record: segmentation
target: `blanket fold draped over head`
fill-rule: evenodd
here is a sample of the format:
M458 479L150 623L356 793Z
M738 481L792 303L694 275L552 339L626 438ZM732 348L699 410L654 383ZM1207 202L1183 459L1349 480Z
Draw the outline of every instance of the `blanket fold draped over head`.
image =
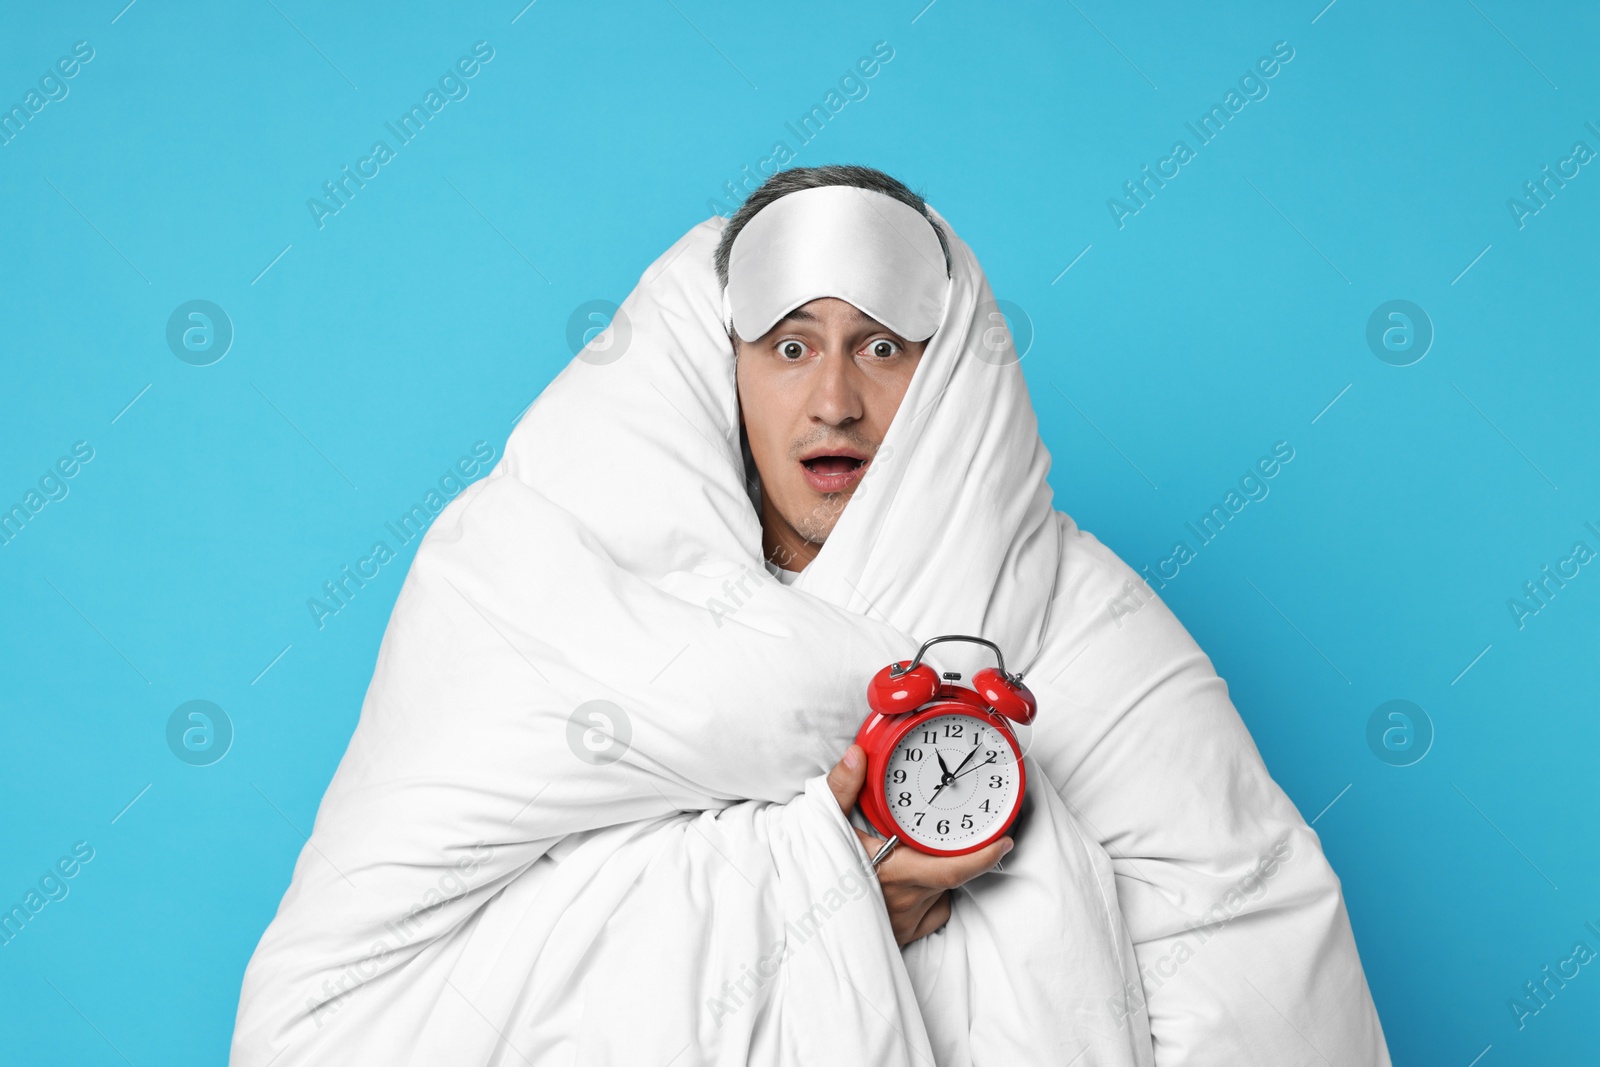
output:
M1005 324L972 251L944 225L953 261L946 308L881 448L817 558L787 587L769 576L740 437L733 354L711 257L725 220L700 223L651 266L621 308L632 338L613 361L573 360L519 422L496 469L453 501L425 536L392 614L358 724L282 903L247 969L232 1052L235 1065L369 1064L1211 1064L1388 1063L1337 884L1312 833L1266 772L1210 663L1143 583L1132 616L1106 610L1138 581L1117 558L1053 507L1047 454ZM865 854L822 779L856 733L872 672L942 633L978 634L997 642L1040 699L1029 755L1029 806L1004 865L958 892L947 928L899 950ZM966 673L986 662L980 650L941 645L936 663Z

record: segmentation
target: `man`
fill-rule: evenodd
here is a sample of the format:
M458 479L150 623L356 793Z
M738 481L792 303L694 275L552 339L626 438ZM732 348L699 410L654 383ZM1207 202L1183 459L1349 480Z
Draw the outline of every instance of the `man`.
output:
M764 336L747 342L729 329L735 349L741 429L756 470L763 551L772 573L787 584L815 558L868 469L896 413L928 340L909 341L842 299L821 296L787 312ZM876 869L897 941L903 945L938 928L949 918L950 891L991 868L1015 844L1009 836L965 857L941 859L906 850L891 855ZM896 180L869 168L836 166L781 171L746 200L724 230L715 252L719 281L727 289L733 245L753 217L782 196L808 189L855 187L876 191L925 213L924 201ZM829 782L847 815L853 810L865 775L864 753L853 744L830 774ZM949 259L943 236L929 221L929 228L938 240L940 274L947 275ZM857 831L870 855L885 843L864 830Z
M973 254L935 213L891 178L855 167L779 174L732 220L700 224L647 271L619 314L633 341L606 366L575 359L524 417L495 472L460 496L429 530L395 608L358 726L279 911L247 970L233 1052L238 1064L366 1063L1385 1064L1388 1060L1337 886L1313 835L1267 774L1210 664L1154 595L1112 628L1102 606L1135 576L1050 502L1048 461L1013 349L994 340L995 303ZM932 635L983 634L1025 671L1042 707L1029 752L1029 809L1000 870L1005 841L955 861L895 849L873 870L878 840L848 820L863 776L854 736L867 678ZM951 653L939 666L966 671L973 662Z

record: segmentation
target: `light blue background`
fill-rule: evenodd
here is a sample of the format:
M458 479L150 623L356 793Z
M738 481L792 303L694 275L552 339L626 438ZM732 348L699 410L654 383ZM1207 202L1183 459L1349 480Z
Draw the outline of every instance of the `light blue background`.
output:
M10 908L78 840L96 849L69 887L0 952L0 1056L6 1063L215 1064L225 1058L243 967L277 903L352 728L410 549L319 632L305 604L481 439L500 451L513 419L568 359L567 318L585 300L623 298L642 270L781 138L799 149L794 163L857 162L882 167L922 191L977 251L998 294L1026 311L1037 336L1023 363L1054 460L1058 504L1137 567L1154 562L1278 440L1296 456L1162 594L1217 664L1274 775L1316 828L1338 873L1396 1063L1492 1066L1586 1061L1596 1054L1600 966L1588 966L1519 1031L1507 1002L1600 924L1594 773L1600 566L1587 566L1520 630L1506 603L1581 540L1600 550L1595 327L1600 164L1589 164L1519 230L1506 202L1581 139L1600 150L1600 17L1591 5L1469 0L1423 4L976 4L963 0L767 7L685 0L608 5L549 0L450 5L98 2L9 8L0 19L0 103L9 109L79 39L96 55L0 154L0 504L8 508L81 439L96 455L0 554L0 705L5 735L0 906ZM321 231L305 204L480 39L495 59ZM1295 58L1121 230L1105 203L1176 140L1279 40ZM177 360L164 341L168 314L191 298L225 307L237 333L227 357L203 369ZM1364 341L1368 314L1391 298L1419 303L1437 332L1427 357L1403 369L1378 360ZM168 715L191 698L219 703L237 730L227 757L205 768L179 762L164 740ZM1367 717L1390 698L1425 708L1437 735L1421 763L1390 767L1366 745ZM808 146L785 130L880 40L895 54Z

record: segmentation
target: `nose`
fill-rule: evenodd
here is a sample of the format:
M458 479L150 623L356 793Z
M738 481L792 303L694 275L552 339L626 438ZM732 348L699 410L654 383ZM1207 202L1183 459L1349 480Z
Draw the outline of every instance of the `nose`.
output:
M848 351L840 344L830 344L819 360L809 403L811 418L831 426L838 426L863 418L864 408L859 369Z

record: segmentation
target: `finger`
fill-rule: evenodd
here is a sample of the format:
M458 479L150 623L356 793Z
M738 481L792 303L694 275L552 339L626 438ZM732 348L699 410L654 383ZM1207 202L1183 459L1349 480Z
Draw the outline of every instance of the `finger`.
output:
M1014 843L1010 837L1004 837L981 850L966 855L953 857L938 857L906 850L906 854L894 873L895 877L931 888L953 889L993 869L1011 849Z
M934 902L916 925L906 943L919 939L942 928L951 916L951 902L949 893L943 893Z
M827 779L829 787L844 814L848 817L855 805L864 781L865 773L865 751L858 745L852 744L846 750L842 758L828 774Z

